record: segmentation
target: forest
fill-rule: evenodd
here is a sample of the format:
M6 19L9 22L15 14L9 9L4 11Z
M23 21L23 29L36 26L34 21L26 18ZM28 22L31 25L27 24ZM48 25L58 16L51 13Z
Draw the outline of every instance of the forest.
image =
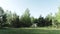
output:
M27 8L24 13L20 16L15 13L16 12L12 13L12 12L8 10L4 11L4 10L1 6L0 9L0 28L7 27L15 28L28 27L26 28L31 27L50 27L48 26L53 27L59 28L60 26L60 6L58 9L57 13L54 14L56 15L52 15L52 13L48 14L46 17L42 17L42 15L39 16L39 18L35 18L34 16L30 16L30 10Z

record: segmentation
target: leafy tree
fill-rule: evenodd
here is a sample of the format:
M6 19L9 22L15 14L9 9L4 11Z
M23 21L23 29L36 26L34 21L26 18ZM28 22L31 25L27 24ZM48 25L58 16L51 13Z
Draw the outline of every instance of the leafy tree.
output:
M43 17L41 15L38 19L38 24L37 25L41 27L45 26L45 22Z
M36 18L35 17L34 23L38 23L38 19Z
M32 24L31 21L29 10L28 7L25 11L25 12L21 17L21 23L23 27L28 27Z
M5 25L7 20L6 17L7 17L6 14L2 8L0 6L0 27L4 27L4 25Z
M58 11L55 15L55 21L56 19L55 25L60 26L60 8L59 6Z
M0 28L2 28L4 23L3 20L4 11L0 6Z
M31 23L33 24L35 20L35 18L33 17L31 17Z
M52 24L52 17L53 19L52 14L48 14L45 19L46 26L51 26Z
M56 19L58 22L59 24L60 22L60 8L59 6L58 12L56 14Z
M11 23L12 27L16 27L16 28L20 27L19 16L16 15L18 14L14 13L13 16Z
M6 17L7 19L7 15L5 13L2 18L3 18L3 24L4 22L3 26L5 26L7 21Z
M12 20L13 18L13 14L11 13L12 12L7 10L6 13L6 17L7 15L6 19L7 19L6 23L5 27L6 26L10 27L11 25Z
M0 17L3 16L4 12L3 8L1 6L0 8Z

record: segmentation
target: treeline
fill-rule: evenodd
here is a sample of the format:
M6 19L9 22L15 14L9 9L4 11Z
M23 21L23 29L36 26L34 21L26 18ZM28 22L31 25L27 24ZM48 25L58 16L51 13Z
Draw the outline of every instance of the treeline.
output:
M24 13L20 16L19 16L15 13L11 13L13 12L6 10L8 11L4 11L0 6L0 27L12 27L16 28L23 27L37 27L35 26L40 27L46 27L50 26L59 27L60 23L60 8L58 8L59 10L53 17L52 14L48 14L45 18L40 15L40 17L39 18L35 18L32 16L30 16L30 13L28 12L30 12L28 8L26 9ZM35 25L34 26L34 24L35 24Z

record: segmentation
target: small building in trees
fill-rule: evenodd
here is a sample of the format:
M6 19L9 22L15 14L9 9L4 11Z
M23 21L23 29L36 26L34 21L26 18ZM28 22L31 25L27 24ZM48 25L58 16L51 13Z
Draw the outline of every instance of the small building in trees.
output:
M32 24L32 27L37 27L37 23L33 23L35 24Z

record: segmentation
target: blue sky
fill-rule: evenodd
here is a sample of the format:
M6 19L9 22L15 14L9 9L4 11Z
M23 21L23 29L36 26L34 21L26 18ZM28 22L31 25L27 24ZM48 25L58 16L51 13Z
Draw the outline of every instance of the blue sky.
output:
M33 16L37 18L41 15L45 17L47 15L51 13L53 13L53 14L57 12L57 10L60 5L60 0L0 0L0 5L4 10L8 10L14 12L15 12L19 15L22 15L26 9L26 8L30 8L29 9L32 17Z

